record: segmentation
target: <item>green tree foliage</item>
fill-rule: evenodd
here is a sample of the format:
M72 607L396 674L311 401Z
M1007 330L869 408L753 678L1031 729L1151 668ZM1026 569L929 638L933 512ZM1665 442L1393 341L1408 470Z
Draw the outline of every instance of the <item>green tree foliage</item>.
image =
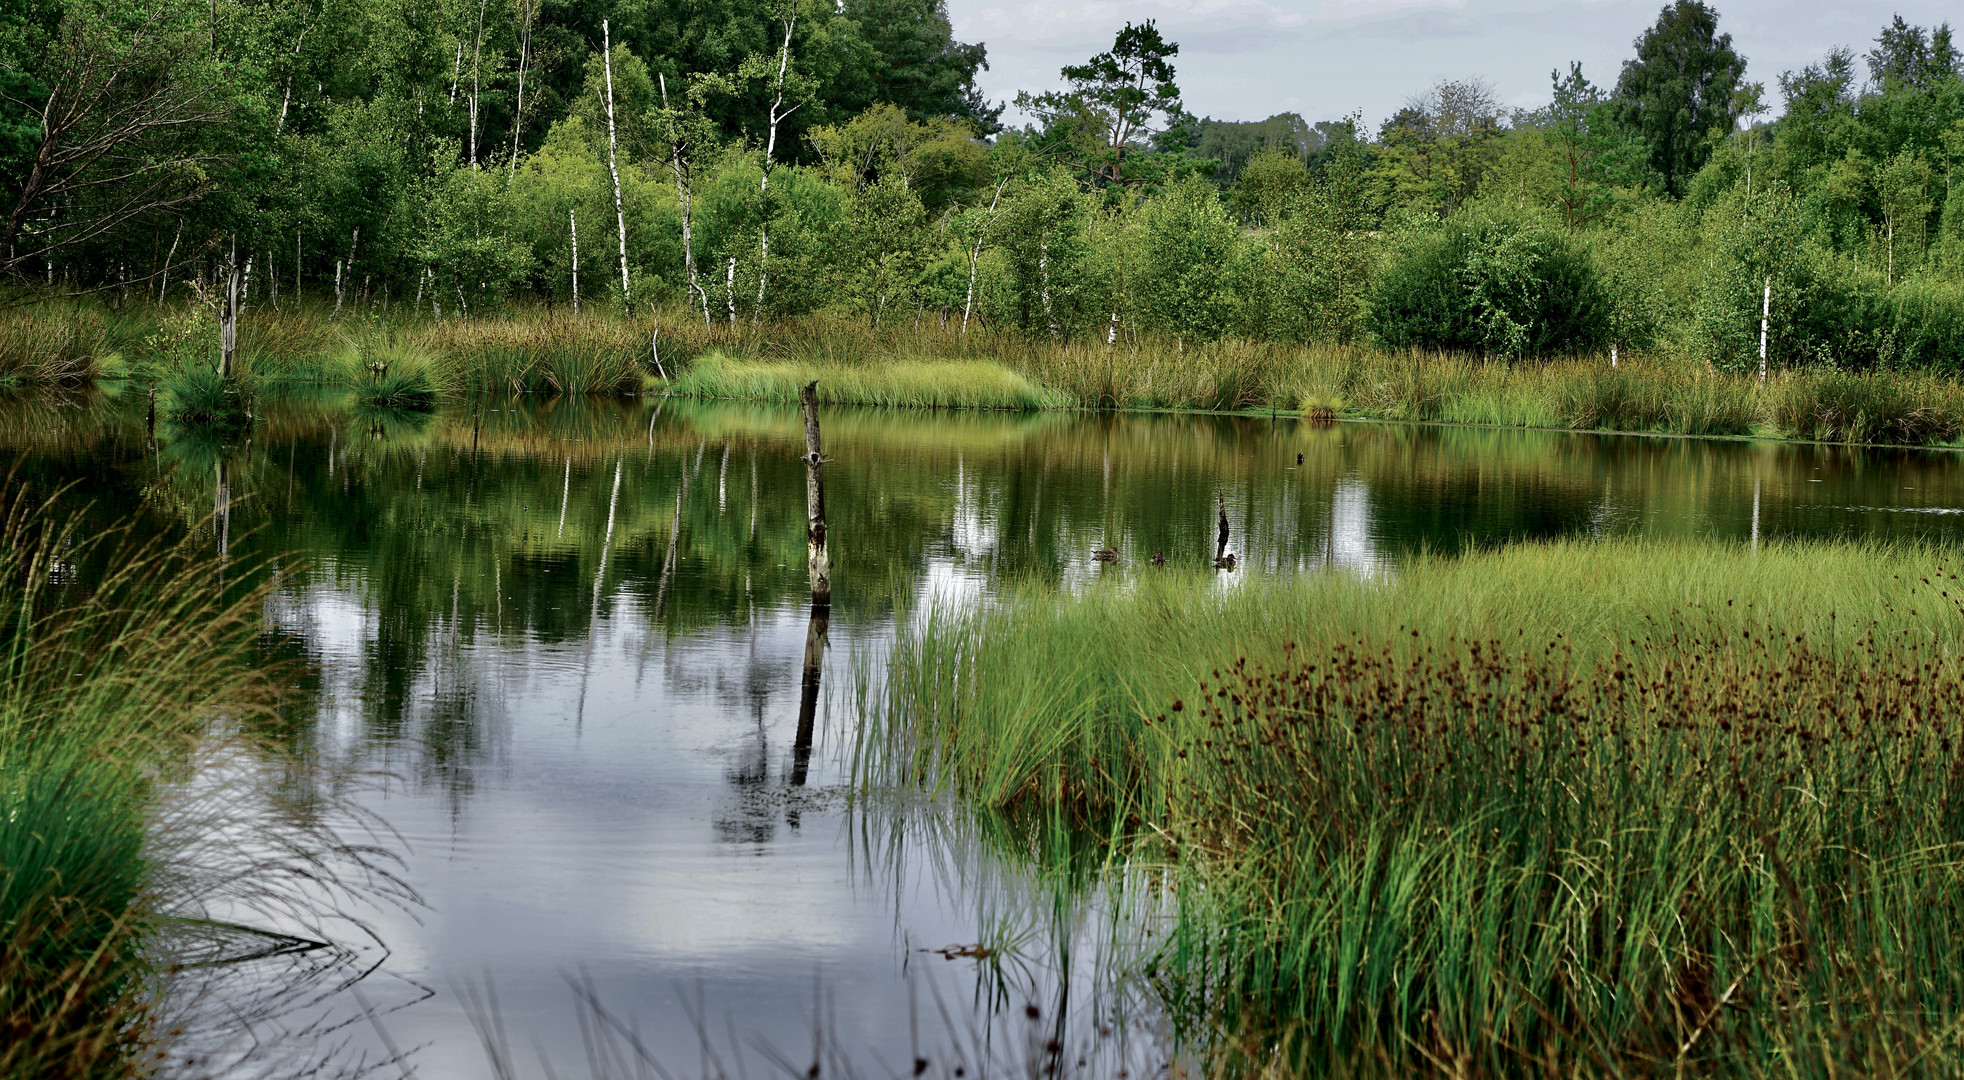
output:
M1500 105L1491 87L1482 81L1446 80L1410 102L1385 122L1380 134L1375 177L1380 198L1385 204L1428 215L1449 215L1473 197L1492 165L1502 128Z
M1612 306L1589 254L1534 215L1476 212L1413 233L1381 273L1372 298L1371 330L1390 347L1494 353L1510 356L1544 356L1590 349L1607 343Z
M1069 177L1055 173L1034 173L1012 183L1005 194L1002 214L994 229L993 245L1003 258L1008 272L1008 309L1014 326L1059 337L1079 324L1080 305L1089 284L1080 272L1089 252L1088 231L1091 210L1082 189Z
M1262 121L1238 122L1203 118L1188 125L1190 148L1197 158L1215 163L1214 178L1224 186L1233 185L1257 155L1272 152L1289 154L1312 166L1320 163L1342 121L1324 121L1312 125L1296 112L1275 114Z
M1672 195L1682 195L1691 176L1702 167L1710 151L1709 135L1714 131L1730 132L1737 119L1733 97L1743 78L1746 63L1733 49L1730 35L1718 33L1718 12L1700 0L1674 0L1636 42L1637 57L1625 63L1616 91L1620 120L1649 144L1652 165Z
M1068 84L1067 90L1018 94L1016 105L1037 117L1041 126L1031 139L1040 151L1072 166L1088 183L1117 186L1137 185L1160 179L1185 159L1176 151L1185 145L1185 124L1191 119L1184 109L1171 60L1180 47L1164 40L1152 19L1136 25L1128 23L1118 32L1112 48L1081 65L1068 65L1060 72Z
M1960 56L1953 43L1951 27L1946 22L1931 30L1909 26L1898 13L1877 38L1876 46L1866 57L1874 81L1886 91L1903 87L1925 89L1957 77Z
M1142 320L1147 328L1169 335L1206 339L1222 336L1230 329L1235 314L1229 278L1221 269L1235 264L1239 237L1214 187L1203 178L1191 175L1173 182L1141 209L1141 246L1137 282Z
M1557 155L1559 167L1557 202L1565 226L1571 231L1599 220L1615 208L1624 193L1641 186L1645 180L1647 147L1616 124L1611 100L1583 76L1580 63L1574 63L1567 76L1553 73L1553 101L1548 111L1545 132Z
M1351 341L1360 325L1380 246L1370 202L1368 153L1356 137L1354 125L1349 124L1336 130L1330 152L1320 173L1263 201L1262 216L1267 225L1240 262L1237 285L1244 331L1254 336L1299 341Z

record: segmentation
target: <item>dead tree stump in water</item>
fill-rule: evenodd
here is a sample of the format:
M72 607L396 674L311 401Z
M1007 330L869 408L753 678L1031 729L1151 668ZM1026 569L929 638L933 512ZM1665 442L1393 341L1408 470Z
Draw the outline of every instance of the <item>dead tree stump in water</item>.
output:
M808 518L808 561L813 603L829 605L831 590L830 572L823 491L821 442L817 411L816 379L801 388L801 403L805 427Z

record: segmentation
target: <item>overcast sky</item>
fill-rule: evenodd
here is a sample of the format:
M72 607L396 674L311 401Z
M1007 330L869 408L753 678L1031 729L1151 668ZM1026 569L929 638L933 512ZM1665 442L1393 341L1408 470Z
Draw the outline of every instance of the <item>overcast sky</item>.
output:
M948 1L957 40L986 42L991 69L979 78L987 95L1001 103L1020 89L1039 90L1061 85L1058 69L1109 48L1124 22L1156 19L1165 37L1180 44L1176 78L1191 112L1220 119L1253 120L1296 111L1314 123L1361 109L1371 131L1413 94L1445 78L1484 77L1510 106L1536 106L1550 99L1550 71L1578 59L1591 81L1612 86L1635 38L1657 19L1660 0L952 0ZM1835 45L1850 45L1863 54L1894 12L1921 26L1958 17L1956 6L1928 0L1884 4L1821 0L1719 0L1720 26L1748 62L1747 80L1766 82L1769 104L1779 111L1778 75L1817 61Z

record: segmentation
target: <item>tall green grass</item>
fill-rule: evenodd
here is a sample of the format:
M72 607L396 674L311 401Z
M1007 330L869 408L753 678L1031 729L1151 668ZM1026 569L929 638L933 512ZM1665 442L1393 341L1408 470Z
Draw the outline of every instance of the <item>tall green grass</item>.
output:
M110 343L109 320L103 312L91 306L60 302L0 306L0 384L70 385L101 377L112 365L115 355Z
M859 780L925 786L1009 811L1059 813L1106 832L1146 836L1133 856L1164 860L1183 901L1177 927L1154 959L1167 999L1194 1023L1227 1032L1226 1052L1283 1072L1458 1075L1956 1075L1964 1054L1964 792L1964 602L1954 558L1925 548L1633 542L1551 544L1414 563L1378 580L1333 576L1222 589L1185 573L1150 572L1070 598L1030 591L965 613L926 612L866 684Z
M221 595L214 564L169 541L141 538L130 528L86 535L64 501L28 490L9 476L0 507L0 661L6 668L0 683L0 1077L110 1076L136 1072L145 1060L155 972L145 946L156 924L147 814L160 786L180 767L214 718L243 719L265 701L271 683L251 662L261 591Z
M739 361L714 352L698 359L668 390L677 396L796 403L803 385L817 380L819 398L823 403L916 408L979 408L1029 411L1069 407L1066 395L1034 385L1020 375L991 361L895 361L876 365L822 366L810 363Z

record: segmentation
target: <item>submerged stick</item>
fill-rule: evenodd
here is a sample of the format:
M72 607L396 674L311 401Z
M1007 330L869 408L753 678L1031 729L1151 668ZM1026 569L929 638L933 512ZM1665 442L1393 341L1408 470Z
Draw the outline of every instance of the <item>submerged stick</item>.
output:
M829 605L831 586L822 478L822 462L820 434L817 412L816 379L801 388L801 401L806 437L806 450L808 521L808 561L813 603Z

